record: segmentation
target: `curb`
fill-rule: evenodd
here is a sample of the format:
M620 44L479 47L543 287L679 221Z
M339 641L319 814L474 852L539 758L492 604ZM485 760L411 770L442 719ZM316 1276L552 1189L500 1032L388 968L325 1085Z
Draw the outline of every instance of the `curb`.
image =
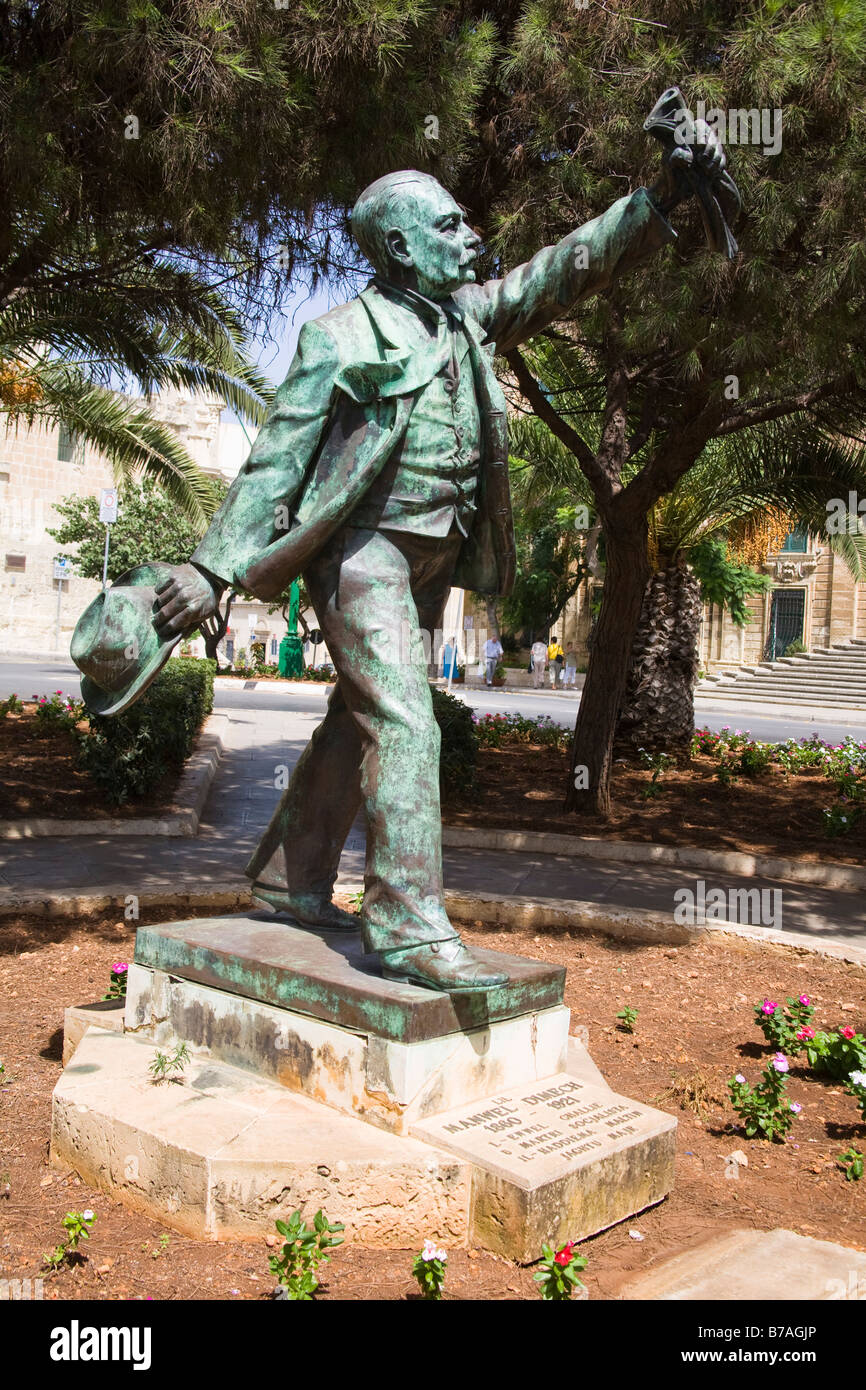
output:
M597 839L554 833L475 828L442 824L442 847L503 850L635 863L649 863L735 874L742 877L764 877L840 890L853 891L866 889L866 869L851 865L807 863L770 856L634 842Z
M482 919L499 928L597 932L633 944L687 946L710 934L840 960L866 969L866 948L822 941L806 935L716 920L696 925L675 923L672 918L646 911L569 900L546 901L533 898L446 890L444 897L449 914L462 921ZM108 885L87 894L49 896L0 894L0 920L18 915L52 918L89 915L112 908L124 915L130 896L136 897L136 917L141 906L172 906L180 910L203 907L226 910L245 909L253 905L248 880L241 880L214 888L152 888L131 896L127 885ZM340 893L355 891L364 886L355 880L337 883Z
M204 722L180 778L173 803L163 816L131 819L110 818L87 820L66 820L47 818L29 818L0 822L0 841L67 836L122 836L145 835L175 837L192 837L197 834L201 815L217 770L224 747L224 736L229 723L228 715L212 714Z

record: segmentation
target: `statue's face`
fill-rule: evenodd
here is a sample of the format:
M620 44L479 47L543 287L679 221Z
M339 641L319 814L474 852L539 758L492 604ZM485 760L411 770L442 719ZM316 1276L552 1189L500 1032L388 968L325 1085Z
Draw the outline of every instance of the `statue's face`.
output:
M392 259L402 268L403 278L429 299L445 298L462 285L475 280L474 264L481 240L468 225L461 210L449 193L438 184L425 183L414 186L399 215L399 224L387 233L386 239Z

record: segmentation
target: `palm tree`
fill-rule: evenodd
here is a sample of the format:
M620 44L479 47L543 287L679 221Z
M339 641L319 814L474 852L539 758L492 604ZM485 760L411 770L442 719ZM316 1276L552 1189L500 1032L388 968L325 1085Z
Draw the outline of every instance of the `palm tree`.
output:
M650 517L650 548L653 570L645 594L617 731L617 743L621 751L643 748L687 757L694 728L693 689L698 666L697 643L703 601L725 604L736 623L748 622L747 596L769 586L769 580L754 569L797 523L804 525L841 555L855 580L866 581L866 538L852 515L849 526L828 530L828 504L851 494L866 496L866 448L861 442L832 437L810 418L796 417L714 440L672 492L658 501ZM513 423L512 448L533 471L527 494L538 496L568 487L576 505L592 503L588 487L573 455L536 419L524 416Z
M245 357L242 324L215 287L165 259L133 259L121 276L114 267L103 283L94 279L83 248L29 286L23 285L0 308L0 422L11 428L27 425L63 426L71 435L89 443L111 459L118 487L142 472L156 481L201 531L218 501L212 480L198 468L173 431L153 415L145 398L165 387L212 392L254 424L262 423L273 388ZM84 264L90 268L86 283L79 274Z

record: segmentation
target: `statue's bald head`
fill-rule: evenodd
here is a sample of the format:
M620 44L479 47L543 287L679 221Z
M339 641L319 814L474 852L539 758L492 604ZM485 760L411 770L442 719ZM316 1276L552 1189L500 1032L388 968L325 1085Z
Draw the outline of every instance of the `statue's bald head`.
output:
M375 181L360 194L351 214L352 232L362 252L379 274L411 284L432 297L442 297L475 277L471 267L480 240L466 224L461 210L452 197L433 176L416 170L402 170L387 175Z
M361 193L354 206L351 216L351 226L354 237L363 253L377 272L387 274L390 264L390 256L386 240L388 231L395 229L406 230L407 223L411 223L417 214L419 202L424 202L446 193L440 183L431 175L415 170L402 170L383 176L372 183Z

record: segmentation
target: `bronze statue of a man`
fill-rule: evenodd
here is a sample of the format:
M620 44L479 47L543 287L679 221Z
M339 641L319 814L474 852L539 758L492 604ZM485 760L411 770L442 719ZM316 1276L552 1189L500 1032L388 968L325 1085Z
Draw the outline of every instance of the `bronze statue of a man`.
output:
M439 741L421 642L405 647L405 629L436 631L452 584L494 595L510 592L515 562L509 491L505 400L493 370L493 356L523 342L676 236L664 215L685 194L669 166L652 192L642 188L498 280L474 282L479 240L451 195L430 175L407 169L379 179L361 194L352 213L353 234L376 274L360 296L303 326L292 365L249 457L191 560L160 591L156 625L163 637L189 630L214 611L228 584L271 600L301 573L338 675L324 721L318 726L246 871L256 882L255 893L311 928L361 928L366 949L379 954L384 975L440 990L486 989L505 980L464 947L444 911L438 773ZM367 819L365 893L359 921L331 903L341 850L360 805ZM724 165L720 147L710 139L693 150L692 161L710 174ZM281 848L285 859L285 884L262 880L266 865Z

